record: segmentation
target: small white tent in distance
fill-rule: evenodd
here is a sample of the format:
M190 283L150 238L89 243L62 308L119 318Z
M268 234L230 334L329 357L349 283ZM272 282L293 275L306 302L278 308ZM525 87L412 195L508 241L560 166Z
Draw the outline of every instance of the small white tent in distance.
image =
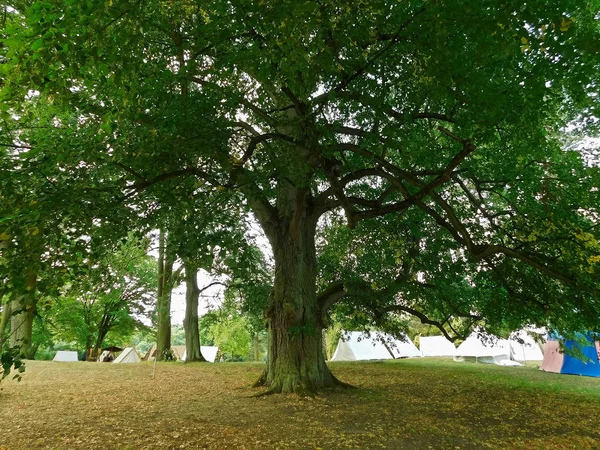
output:
M121 353L112 363L135 363L143 361L137 352L134 347L126 347Z
M78 362L78 355L76 351L57 351L56 355L54 356L53 361L64 362Z
M500 365L522 365L517 362L509 360L511 353L509 340L505 339L498 339L492 336L486 335L482 333L474 332L456 349L454 361L470 361Z
M202 356L209 362L215 362L218 353L219 347L217 346L201 346L200 348ZM186 360L187 354L185 346L176 346L172 347L177 356L180 361L185 362Z
M384 333L371 333L371 337L364 336L362 332L350 332L347 339L340 338L338 345L330 361L382 360L387 359L421 356L420 352L407 336L405 342L396 339Z
M455 356L456 346L444 336L424 336L419 338L420 350L423 357Z

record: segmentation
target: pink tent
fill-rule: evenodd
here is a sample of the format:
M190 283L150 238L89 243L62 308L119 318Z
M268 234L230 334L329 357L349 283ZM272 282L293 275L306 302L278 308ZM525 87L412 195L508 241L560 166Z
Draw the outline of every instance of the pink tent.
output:
M558 341L554 341L548 340L546 343L543 362L541 368L543 371L556 373L560 373L563 363L564 359L564 355L560 352L559 343Z

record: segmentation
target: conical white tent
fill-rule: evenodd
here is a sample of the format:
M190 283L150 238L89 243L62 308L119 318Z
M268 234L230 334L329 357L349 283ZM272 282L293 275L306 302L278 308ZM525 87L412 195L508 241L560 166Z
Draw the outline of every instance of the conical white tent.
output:
M154 354L156 350L156 344L153 344L152 346L146 353L142 359L145 361L152 361L155 359Z
M423 357L446 356L454 356L456 349L453 343L443 336L424 336L419 339L420 346L420 350Z
M142 360L137 352L134 347L126 347L122 352L112 363L134 363L141 362Z
M333 355L331 361L379 360L407 357L421 356L419 351L407 336L405 342L395 339L384 333L371 333L371 337L366 337L360 332L350 332L347 339L341 338ZM381 341L378 337L385 339L385 345Z
M524 331L520 331L512 334L510 338L510 346L512 359L523 362L530 361L541 361L545 358L540 347L531 336Z
M510 360L510 342L506 339L494 339L490 336L482 335L482 339L478 338L480 333L474 332L456 349L454 361L462 361L469 360L477 362L501 365L520 365L520 364Z
M200 350L203 357L209 362L215 362L215 361L219 348L218 346L201 346ZM186 361L187 353L185 349L180 359L182 361Z
M100 356L98 357L97 362L112 362L114 359L114 352L108 350L104 350Z
M53 359L53 361L64 362L78 362L78 355L76 351L58 351Z
M184 345L175 345L177 346L172 345L171 347L171 351L172 351L174 356L176 360L184 361L185 356L186 346Z

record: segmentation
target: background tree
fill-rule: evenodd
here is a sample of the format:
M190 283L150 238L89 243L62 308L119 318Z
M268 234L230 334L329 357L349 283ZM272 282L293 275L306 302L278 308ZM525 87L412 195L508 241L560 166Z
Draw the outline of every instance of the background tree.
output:
M147 242L140 242L132 237L114 252L106 256L100 261L90 261L89 269L85 276L75 280L63 290L61 298L56 299L48 310L45 316L57 339L76 342L85 350L89 359L96 359L110 332L113 340L118 339L120 344L127 341L135 331L145 328L141 320L144 316L148 317L156 299L155 283L156 277L156 265L154 259L146 255Z
M156 337L157 347L156 358L159 360L165 359L170 353L171 345L171 300L173 290L176 286L178 278L178 274L173 271L176 257L173 246L173 242L168 240L168 233L161 229L159 235L157 269L158 267L157 276L158 283L157 294L157 300L155 312L157 333Z

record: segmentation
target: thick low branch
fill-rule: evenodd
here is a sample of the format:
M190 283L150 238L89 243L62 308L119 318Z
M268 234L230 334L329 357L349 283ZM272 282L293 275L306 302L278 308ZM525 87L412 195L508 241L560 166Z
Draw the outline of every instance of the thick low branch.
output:
M329 309L333 305L347 294L344 282L340 281L339 282L335 282L330 285L322 292L317 296L317 304L321 310L322 314L326 314Z
M432 325L439 329L442 333L449 341L453 342L459 339L465 339L465 336L451 336L447 331L444 326L444 324L438 321L430 319L430 318L416 309L401 305L393 305L387 307L380 311L383 314L396 311L405 312L414 316L420 319L422 324L427 324Z
M258 145L262 143L267 141L276 139L281 140L301 146L295 139L291 137L281 133L268 133L260 135L254 136L250 141L242 158L235 164L239 166L243 166L252 156Z
M243 121L238 121L231 124L234 126L245 129L246 130L252 134L253 136L257 136L261 135L261 133L248 123Z

